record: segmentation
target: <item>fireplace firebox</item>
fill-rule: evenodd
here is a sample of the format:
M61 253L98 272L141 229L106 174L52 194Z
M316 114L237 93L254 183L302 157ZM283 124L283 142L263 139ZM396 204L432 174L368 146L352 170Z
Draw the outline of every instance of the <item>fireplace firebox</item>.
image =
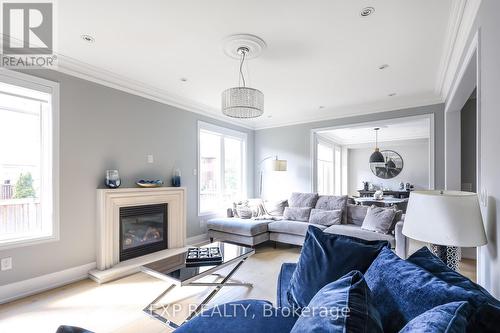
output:
M168 204L160 204L124 207L120 207L120 251L119 260L123 261L151 253L166 249L168 248L167 240Z

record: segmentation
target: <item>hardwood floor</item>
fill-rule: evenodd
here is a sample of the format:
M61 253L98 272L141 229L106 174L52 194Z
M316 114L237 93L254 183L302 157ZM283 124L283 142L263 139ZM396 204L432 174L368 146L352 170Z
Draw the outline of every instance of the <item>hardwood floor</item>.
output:
M85 280L6 304L0 306L0 333L23 332L54 333L59 325L65 324L83 327L98 333L104 332L123 333L148 333L171 332L166 326L158 321L150 318L141 310L167 288L170 284L142 273L138 273L128 277L101 285L89 280ZM276 282L282 262L296 262L301 248L280 244L276 250L271 244L257 247L256 253L245 262L234 276L235 279L253 283L253 288L243 287L224 287L209 304L218 304L239 299L264 299L276 303ZM181 304L183 309L174 316L174 321L178 322L186 316L189 304L200 302L213 289L204 287L176 287L171 293L167 294L163 301ZM215 279L215 277L207 277L207 281ZM173 315L173 309L167 312Z
M98 333L138 333L151 333L170 332L171 330L158 321L150 318L142 312L143 308L169 286L170 284L142 273L138 273L101 286L90 280L85 280L0 306L0 333L23 332L52 333L62 324L84 327ZM276 281L282 262L296 262L300 252L300 247L280 245L275 250L270 244L257 247L256 255L252 255L234 276L235 279L253 283L253 288L241 287L224 287L209 304L218 304L239 299L264 299L276 303ZM176 288L164 298L164 302L174 302L182 305L180 311L174 314L174 309L170 309L166 315L178 322L186 316L189 304L200 302L213 289L202 287L184 287ZM466 259L462 263L462 273L475 281L475 261ZM216 277L205 277L209 280Z

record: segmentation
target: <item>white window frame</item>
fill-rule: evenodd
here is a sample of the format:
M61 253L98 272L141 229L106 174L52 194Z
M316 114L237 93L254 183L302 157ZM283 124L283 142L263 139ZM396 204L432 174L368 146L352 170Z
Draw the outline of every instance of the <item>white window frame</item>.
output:
M200 146L200 132L203 130L221 135L222 138L221 143L221 166L220 171L221 187L222 185L221 191L224 191L224 181L225 159L223 146L224 142L224 138L230 138L242 140L242 162L241 160L242 180L241 189L242 195L246 196L247 192L247 147L248 143L247 141L248 137L247 133L234 130L224 127L201 121L198 121L197 130L197 176L198 186L197 184L198 191L197 196L198 212L198 216L215 215L219 210L201 211L201 174L200 169L201 165Z
M315 192L319 191L318 176L318 145L322 145L327 146L332 149L333 156L332 167L333 172L332 177L332 193L326 194L327 195L343 195L345 191L344 178L347 174L346 173L346 167L345 160L344 147L324 137L316 135L315 146L313 150L314 158L313 162L314 174L313 181L314 179L314 184L313 191ZM337 183L336 175L337 169L337 162L340 167L340 178L338 184ZM336 151L340 151L340 156L339 161L337 161ZM336 186L339 186L340 191L336 191Z
M52 201L41 205L49 205L51 211L44 217L51 220L51 234L16 238L0 242L0 250L10 249L19 247L35 245L50 242L59 241L60 237L59 186L59 87L59 83L29 75L22 73L2 69L0 72L0 82L34 90L50 94L52 99L50 101L51 111L46 118L42 117L41 121L45 129L42 133L42 140L48 140L52 142L47 143L50 151L42 151L42 158L44 161L41 172L42 176L42 182L49 183L49 187L43 185L44 191L47 190L53 194L47 199L45 195L45 200ZM47 137L43 135L48 132L52 134Z

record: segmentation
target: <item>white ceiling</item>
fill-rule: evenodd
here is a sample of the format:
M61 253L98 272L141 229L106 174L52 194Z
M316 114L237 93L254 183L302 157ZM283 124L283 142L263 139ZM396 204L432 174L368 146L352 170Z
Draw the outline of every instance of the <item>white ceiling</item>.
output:
M378 142L390 142L411 140L430 139L430 118L418 118L412 117L410 118L403 118L380 122L367 123L324 131L318 133L322 136L333 141L338 144L349 146L375 143L375 133L374 128L381 128L378 132Z
M448 36L448 24L451 14L452 0L343 0L283 0L279 1L205 0L136 1L58 0L58 52L60 56L60 70L100 81L112 82L121 89L144 92L144 95L198 112L220 117L220 95L223 90L236 84L238 61L226 57L222 50L222 40L227 36L238 33L254 34L265 40L268 47L260 57L249 62L250 85L261 90L265 95L265 115L257 119L243 121L244 125L255 129L435 103L443 101L436 87ZM375 14L365 18L360 17L359 12L365 6L375 6ZM83 33L95 37L95 42L90 44L79 38ZM389 68L382 70L377 69L381 64L390 64ZM387 95L394 92L398 94L394 98Z

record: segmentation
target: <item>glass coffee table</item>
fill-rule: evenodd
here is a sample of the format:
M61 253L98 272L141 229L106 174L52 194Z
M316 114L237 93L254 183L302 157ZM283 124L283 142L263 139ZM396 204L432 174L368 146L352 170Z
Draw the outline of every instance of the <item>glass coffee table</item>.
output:
M164 296L177 286L199 286L214 287L214 290L199 304L195 310L190 313L183 323L189 320L202 311L204 306L217 294L222 287L235 286L244 286L253 287L250 283L230 281L231 278L249 256L254 254L255 250L249 247L222 242L214 242L201 247L219 247L222 257L222 261L214 264L209 264L205 263L199 266L193 266L193 264L186 265L185 259L188 251L141 266L141 271L157 278L172 283L169 287L143 309L145 313L154 318L159 320L174 329L180 326L164 316L165 309L171 304L159 302ZM214 282L196 282L200 279L209 275L217 275L221 280ZM215 273L221 269L231 265L235 265L226 276Z

